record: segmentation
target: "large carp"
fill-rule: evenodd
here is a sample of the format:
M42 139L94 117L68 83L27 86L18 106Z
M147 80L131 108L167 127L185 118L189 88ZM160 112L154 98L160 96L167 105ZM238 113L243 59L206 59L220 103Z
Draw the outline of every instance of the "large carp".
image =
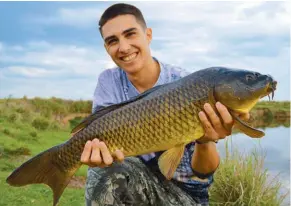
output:
M256 138L264 136L263 132L249 126L233 114L236 113L247 113L257 103L259 99L274 92L277 82L270 76L251 71L225 68L221 67L212 67L195 72L181 79L171 83L154 87L130 100L99 109L78 125L72 132L72 137L66 142L51 148L30 159L19 167L6 179L11 186L20 186L37 183L43 183L48 185L52 188L54 196L53 205L56 205L60 197L72 176L81 165L80 157L86 142L97 138L106 143L111 153L120 148L126 157L140 155L160 151L165 151L158 160L161 172L170 180L181 160L184 151L185 145L198 139L204 135L204 130L197 114L203 109L203 105L207 102L214 105L217 100L227 107L234 120L237 127L247 135Z

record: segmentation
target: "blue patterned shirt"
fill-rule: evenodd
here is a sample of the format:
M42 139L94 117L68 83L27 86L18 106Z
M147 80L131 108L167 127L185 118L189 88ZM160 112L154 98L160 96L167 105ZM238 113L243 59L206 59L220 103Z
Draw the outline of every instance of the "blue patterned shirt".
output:
M94 94L92 112L98 110L98 107L108 106L109 105L119 103L127 100L139 94L139 92L129 80L125 72L121 68L117 67L115 68L106 70L101 73L98 79L98 82ZM184 189L197 198L199 198L200 203L208 202L208 188L213 180L212 175L210 175L205 179L201 179L196 177L193 170L191 166L191 161L194 150L194 142L187 145L182 159L174 175L173 179L183 184ZM160 68L160 74L155 86L163 84L172 82L181 78L189 74L190 73L183 69L182 68L160 62L155 58L154 59L159 62ZM141 157L145 163L146 162L156 158L158 153L153 153L149 154L143 155Z

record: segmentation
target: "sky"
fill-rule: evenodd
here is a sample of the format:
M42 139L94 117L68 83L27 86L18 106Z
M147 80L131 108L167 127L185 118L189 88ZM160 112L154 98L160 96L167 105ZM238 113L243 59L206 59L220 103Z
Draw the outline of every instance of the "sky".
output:
M10 97L17 98L25 96L29 98L38 97L48 98L52 96L67 99L74 99L91 100L96 86L99 74L106 69L115 67L114 63L106 52L98 28L99 19L105 9L116 2L0 2L0 98ZM279 82L274 100L281 101L290 99L290 5L286 2L265 2L261 1L233 2L129 2L138 7L143 13L148 26L153 29L153 40L151 44L152 55L161 61L182 67L191 72L214 66L223 66L241 69L247 69L270 75Z

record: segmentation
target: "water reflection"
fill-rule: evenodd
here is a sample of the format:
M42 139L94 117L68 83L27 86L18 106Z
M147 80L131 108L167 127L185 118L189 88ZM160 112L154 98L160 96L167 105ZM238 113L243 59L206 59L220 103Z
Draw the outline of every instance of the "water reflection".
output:
M274 176L279 174L279 178L283 184L285 188L282 188L282 192L286 191L286 188L290 189L290 127L280 126L278 127L268 128L262 129L265 133L264 137L260 139L254 139L247 136L245 134L239 133L234 134L227 139L219 142L217 146L220 153L223 158L225 155L225 144L228 140L229 149L237 148L241 153L247 154L251 152L255 149L262 151L265 155L265 168L268 169L270 175ZM285 203L289 205L289 197L286 197Z

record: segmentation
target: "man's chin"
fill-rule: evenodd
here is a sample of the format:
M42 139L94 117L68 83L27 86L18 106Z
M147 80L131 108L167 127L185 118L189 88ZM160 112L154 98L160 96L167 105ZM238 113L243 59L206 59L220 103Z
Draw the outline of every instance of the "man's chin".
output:
M138 69L139 71L138 67L139 68L138 64L137 64L134 62L133 62L129 64L120 64L120 65L119 67L123 69L125 72L130 73L135 73Z

